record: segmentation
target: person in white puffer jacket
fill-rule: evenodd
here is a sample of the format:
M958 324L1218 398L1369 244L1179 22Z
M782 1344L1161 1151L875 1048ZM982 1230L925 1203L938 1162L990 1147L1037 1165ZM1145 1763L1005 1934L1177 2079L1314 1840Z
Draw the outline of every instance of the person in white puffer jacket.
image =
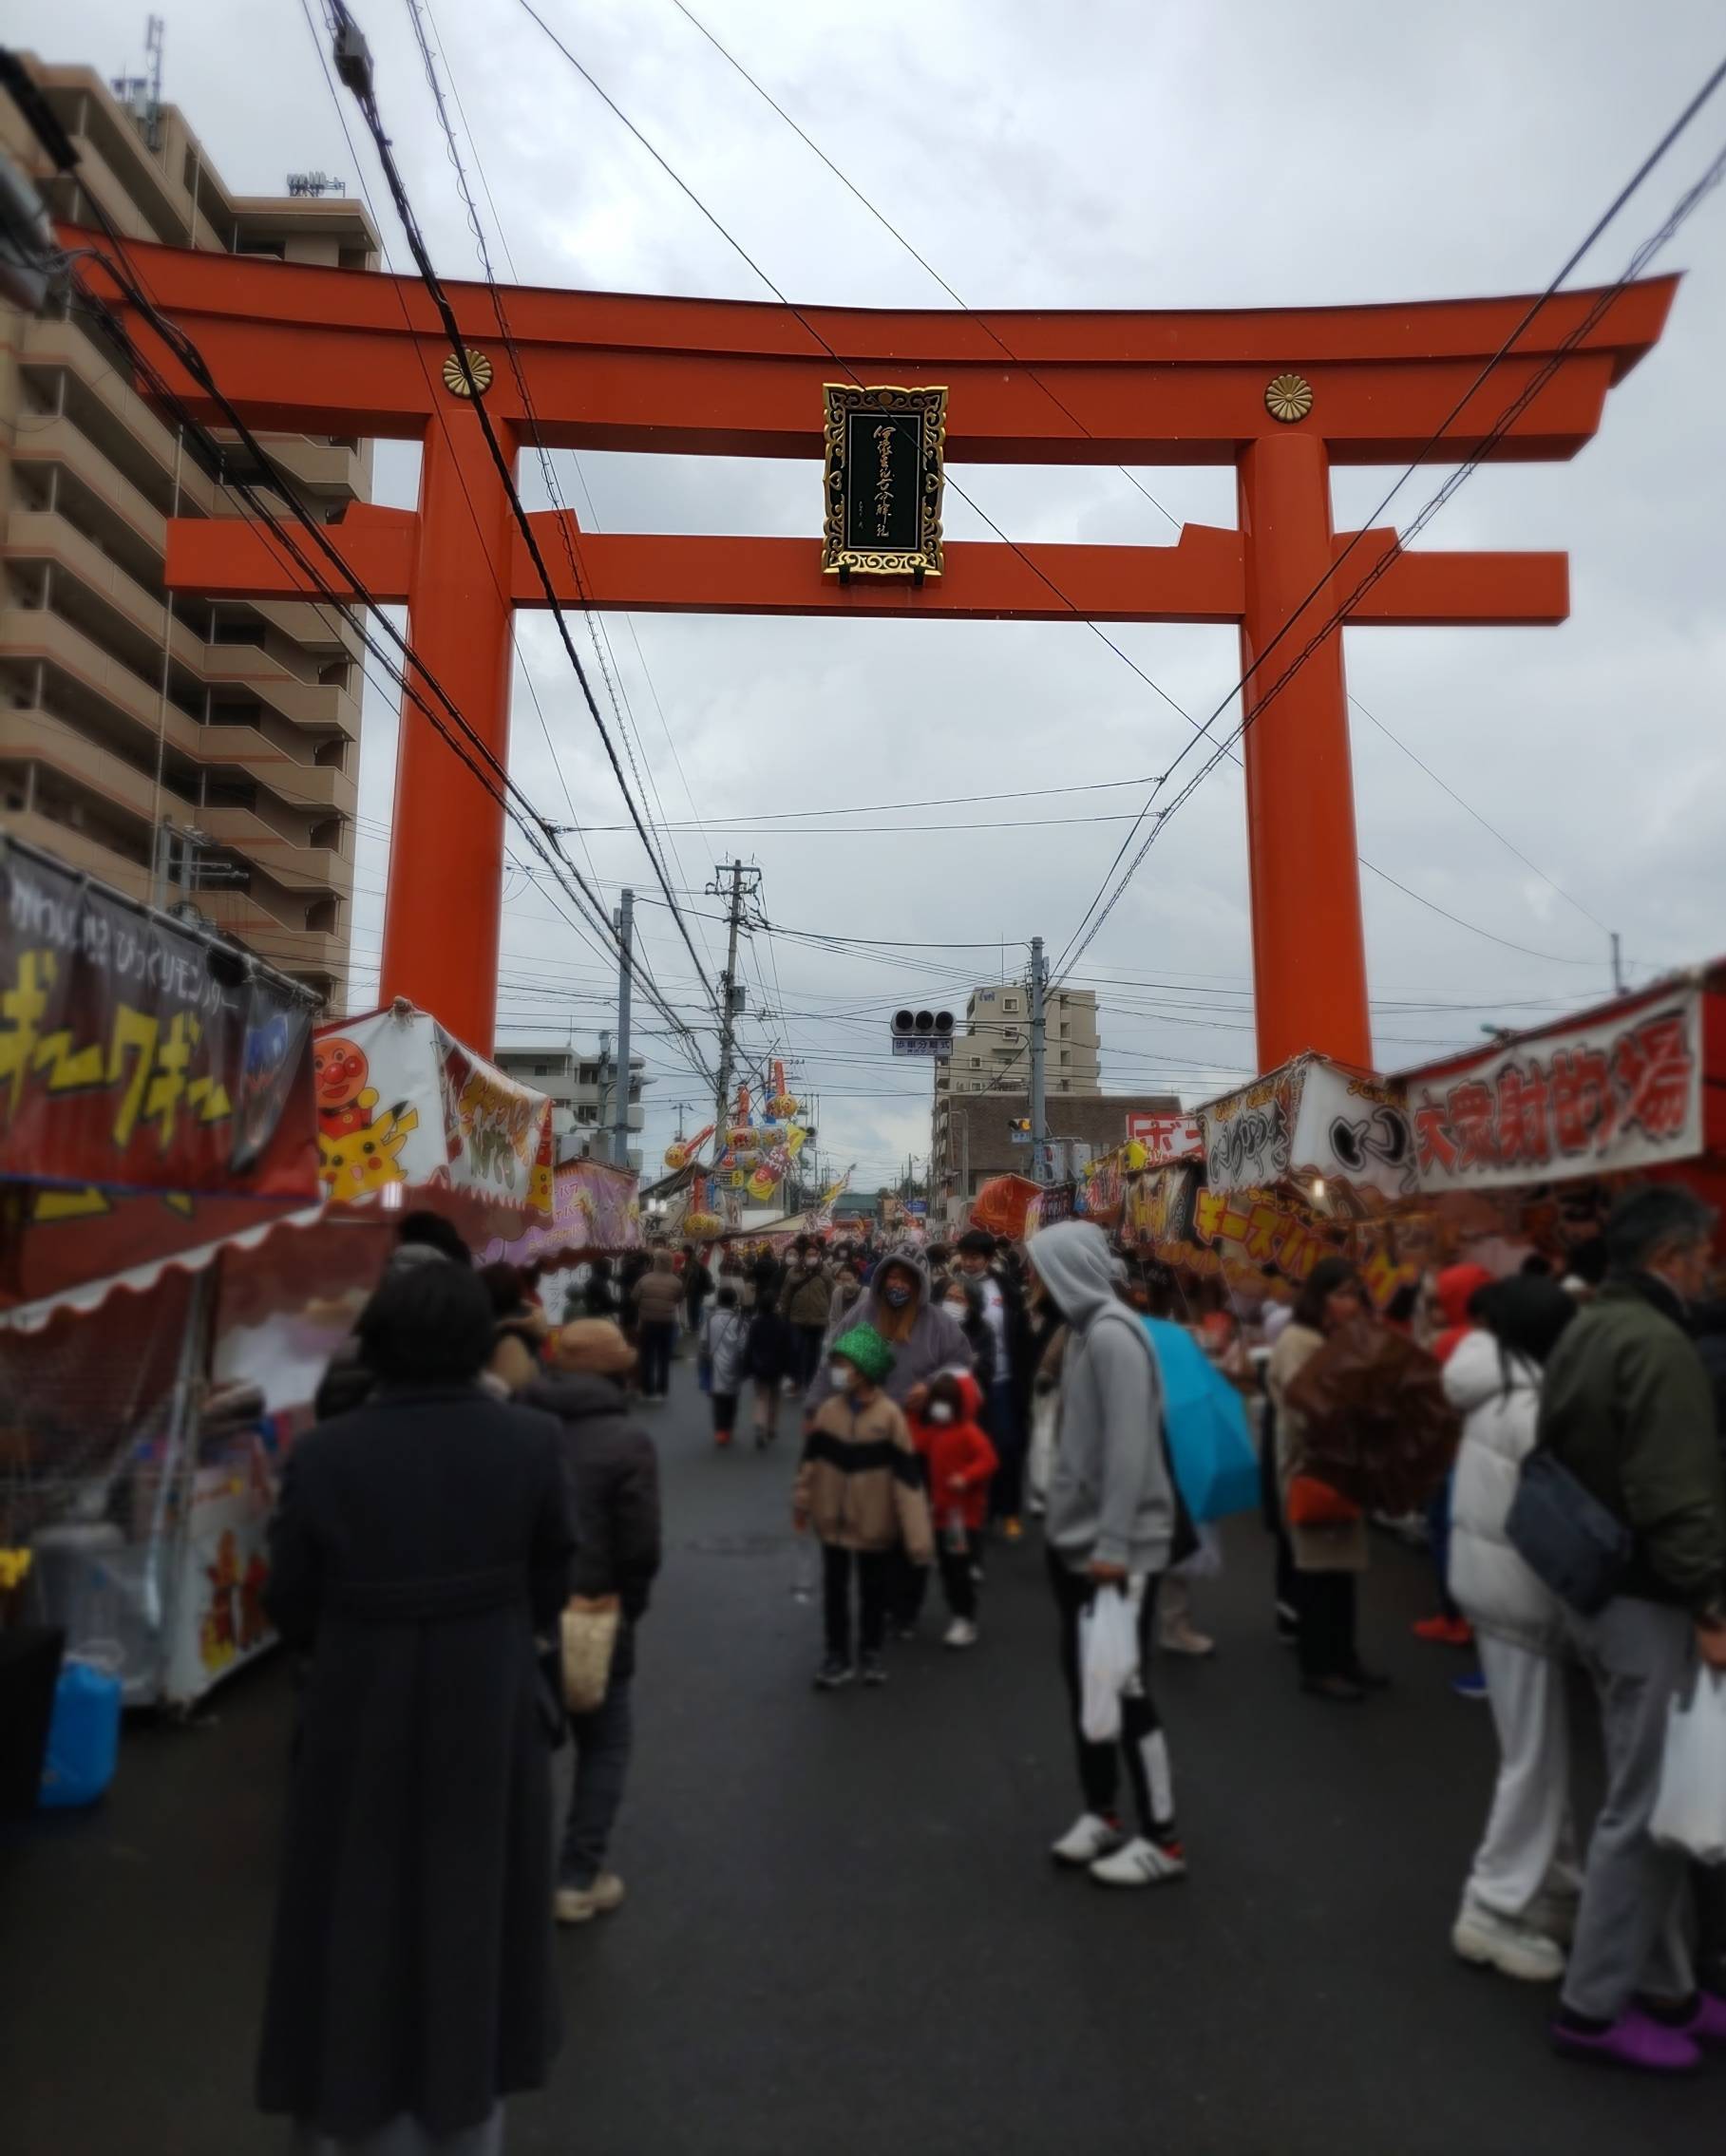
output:
M1461 1340L1445 1368L1445 1391L1466 1421L1454 1479L1449 1579L1451 1593L1473 1626L1501 1751L1501 1762L1486 1832L1475 1857L1451 1937L1461 1958L1527 1981L1553 1982L1562 1976L1580 1887L1571 1826L1569 1738L1564 1661L1566 1634L1559 1603L1509 1543L1505 1528L1525 1460L1535 1445L1543 1365L1577 1308L1572 1298L1551 1280L1520 1277L1493 1283L1470 1305L1479 1328Z

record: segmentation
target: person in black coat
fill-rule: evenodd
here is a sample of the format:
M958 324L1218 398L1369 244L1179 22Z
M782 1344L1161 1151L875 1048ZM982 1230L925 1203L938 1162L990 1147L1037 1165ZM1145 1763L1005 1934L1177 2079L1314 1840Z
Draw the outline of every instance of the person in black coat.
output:
M396 1246L388 1262L387 1271L408 1270L420 1263L443 1260L471 1268L473 1258L458 1228L450 1221L427 1208L405 1213L396 1227ZM314 1396L314 1413L320 1422L362 1406L374 1389L375 1374L365 1358L357 1331L342 1343L332 1357Z
M771 1299L758 1303L750 1317L744 1353L744 1370L752 1382L756 1449L764 1449L776 1439L783 1383L795 1374L797 1352L796 1331Z
M597 1709L569 1717L575 1750L574 1773L561 1830L556 1913L561 1923L584 1923L621 1905L624 1882L605 1865L634 1745L632 1686L636 1661L636 1628L646 1612L662 1552L657 1455L652 1438L629 1414L626 1387L636 1358L617 1325L590 1319L566 1326L549 1344L550 1370L525 1389L522 1402L557 1416L578 1546L570 1582L572 1595L596 1602L616 1601L620 1620L605 1695Z
M685 1246L684 1263L681 1277L684 1288L686 1318L689 1332L693 1335L699 1335L703 1307L707 1299L714 1291L715 1284L712 1273L702 1258L698 1247L692 1243Z
M951 1274L938 1298L949 1309L959 1323L976 1359L972 1374L984 1401L988 1401L996 1375L996 1351L994 1333L986 1318L984 1294L981 1285L962 1273Z
M504 2097L543 2084L558 2044L552 1952L551 1749L564 1730L538 1647L564 1606L575 1540L555 1420L490 1398L477 1384L494 1341L490 1298L471 1269L434 1262L389 1274L363 1313L358 1333L377 1387L367 1406L314 1428L294 1447L272 1530L267 1610L288 1644L311 1656L292 1773L257 2082L259 2108L295 2119L309 2148L337 2147L389 2129L393 2148L497 2147Z

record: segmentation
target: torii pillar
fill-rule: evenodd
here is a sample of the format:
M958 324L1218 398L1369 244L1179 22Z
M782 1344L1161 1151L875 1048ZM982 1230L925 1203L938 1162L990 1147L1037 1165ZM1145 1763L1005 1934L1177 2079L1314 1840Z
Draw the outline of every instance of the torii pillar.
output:
M1496 461L1568 459L1598 430L1607 392L1660 336L1677 284L1667 276L1603 293L1390 306L1177 312L882 312L463 284L446 287L499 436L512 461L521 445L820 460L827 380L948 387L947 453L957 463L1231 464L1238 474L1239 527L1184 526L1173 547L950 543L942 575L920 587L823 578L814 476L807 539L585 534L568 514L532 520L560 603L591 609L1234 624L1241 634L1257 1032L1261 1069L1314 1048L1353 1066L1373 1064L1341 638L1330 618L1397 546L1394 532L1332 533L1332 464L1453 463L1479 451L1527 391L1490 453ZM546 602L429 295L413 279L141 245L127 252L155 302L192 336L232 405L258 430L419 439L425 455L417 514L356 507L329 533L344 562L324 578L345 596L408 605L410 643L477 738L453 749L440 698L421 683L438 725L408 702L403 710L382 978L482 1050L493 1037L504 818L495 766L506 757L511 610ZM1349 626L1554 624L1568 615L1567 560L1562 553L1419 553L1398 556L1347 611ZM169 525L169 587L236 598L315 598L319 589L259 527L183 519ZM213 426L224 415L109 283L106 295L178 396ZM62 242L100 255L107 240L66 227Z

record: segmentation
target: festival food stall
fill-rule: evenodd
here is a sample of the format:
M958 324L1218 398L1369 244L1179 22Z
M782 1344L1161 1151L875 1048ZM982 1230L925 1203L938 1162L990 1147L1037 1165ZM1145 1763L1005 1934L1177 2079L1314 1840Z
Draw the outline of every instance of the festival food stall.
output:
M580 1163L554 1171L551 1104L466 1050L429 1016L404 1005L314 1031L312 997L223 938L140 906L27 847L0 840L0 1549L29 1551L26 1616L66 1631L69 1649L116 1667L127 1702L188 1704L271 1642L262 1609L266 1528L285 1451L308 1418L317 1380L384 1266L401 1209L424 1203L449 1214L477 1251L544 1261L637 1242L634 1177Z
M269 1483L280 1433L252 1396L230 1392L222 1413L201 1428L218 1253L296 1239L320 1213L311 1071L313 1000L295 984L218 936L142 906L19 842L0 838L0 1544L30 1551L24 1618L65 1632L69 1655L112 1669L132 1702L162 1697L175 1643L199 1631L218 1590L237 1616L248 1571L237 1546L203 1539L204 1509L236 1484Z
M1098 1163L1076 1201L1094 1217L1111 1221L1123 1245L1168 1270L1178 1283L1220 1282L1234 1293L1287 1297L1324 1255L1337 1250L1354 1258L1381 1307L1417 1269L1427 1247L1412 1134L1398 1087L1310 1052L1204 1106L1162 1142L1169 1157L1136 1168L1127 1147Z

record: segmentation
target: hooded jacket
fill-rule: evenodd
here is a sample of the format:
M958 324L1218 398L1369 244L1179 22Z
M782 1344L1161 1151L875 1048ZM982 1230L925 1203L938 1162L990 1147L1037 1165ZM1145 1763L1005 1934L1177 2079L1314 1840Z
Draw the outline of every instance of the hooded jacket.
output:
M1505 1524L1518 1488L1523 1463L1535 1445L1542 1377L1536 1363L1504 1350L1489 1333L1474 1330L1464 1336L1445 1368L1444 1384L1448 1400L1466 1419L1452 1487L1449 1575L1451 1594L1478 1631L1547 1656L1563 1653L1566 1631L1560 1605L1508 1541Z
M586 1371L551 1371L535 1378L519 1401L555 1415L561 1429L561 1459L577 1541L568 1588L572 1595L593 1598L617 1595L624 1616L633 1622L644 1614L661 1560L661 1524L657 1457L652 1438L628 1413L626 1396L616 1381Z
M1491 1283L1493 1277L1487 1268L1470 1262L1447 1267L1436 1276L1435 1294L1446 1326L1433 1342L1432 1352L1442 1366L1447 1364L1464 1339L1474 1330L1469 1315L1469 1305L1476 1292Z
M833 1394L829 1358L838 1334L858 1324L869 1324L888 1337L895 1352L895 1364L882 1390L899 1407L911 1390L944 1371L964 1375L973 1370L973 1352L957 1318L932 1300L927 1261L920 1246L906 1242L882 1255L869 1285L846 1309L835 1311L824 1341L822 1359L804 1403L806 1416L813 1416ZM916 1314L904 1339L893 1338L894 1317L880 1297L881 1276L892 1262L910 1269L917 1282Z
M1113 1263L1103 1232L1088 1222L1069 1221L1039 1231L1027 1245L1032 1264L1070 1329L1063 1364L1060 1415L1047 1501L1046 1531L1050 1544L1072 1570L1082 1570L1094 1561L1124 1566L1130 1574L1160 1574L1167 1565L1177 1515L1161 1436L1161 1382L1151 1344L1137 1316L1115 1297Z
M999 1463L996 1448L978 1422L983 1396L977 1380L967 1375L957 1380L961 1398L960 1417L950 1423L937 1423L919 1416L910 1419L913 1443L927 1464L931 1512L938 1526L947 1524L957 1509L969 1532L980 1532L985 1525L990 1486ZM951 1487L957 1479L964 1483L962 1493Z

